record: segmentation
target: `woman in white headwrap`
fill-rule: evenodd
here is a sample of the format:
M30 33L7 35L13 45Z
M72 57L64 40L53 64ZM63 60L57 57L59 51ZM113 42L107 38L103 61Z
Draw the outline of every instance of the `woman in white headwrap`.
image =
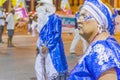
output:
M64 46L62 40L61 34L62 24L60 17L58 17L55 13L56 10L52 2L52 0L40 0L40 3L39 8L38 6L36 10L38 14L38 28L37 26L39 34L39 35L37 43L38 53L36 60L35 68L36 72L37 80L66 80L66 76L68 69L68 67L65 54L64 51Z
M80 11L78 22L79 29L80 29L79 33L88 41L89 45L85 52L84 56L83 56L72 70L71 69L70 75L68 78L68 80L120 80L120 46L116 40L114 39L112 35L114 34L114 21L112 17L112 14L109 8L99 0L86 0L83 5L82 9Z

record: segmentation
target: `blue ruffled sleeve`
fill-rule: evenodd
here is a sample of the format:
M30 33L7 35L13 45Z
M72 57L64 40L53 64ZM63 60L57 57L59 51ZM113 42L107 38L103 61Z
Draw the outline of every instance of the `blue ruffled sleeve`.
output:
M119 45L115 43L116 44L113 44L109 41L99 41L95 43L92 47L91 51L89 55L87 55L85 59L88 70L96 80L100 77L101 74L109 69L114 68L116 69L116 71L120 69L120 47Z
M101 74L108 70L112 68L115 68L117 74L117 78L119 78L116 80L120 80L120 46L114 38L109 37L108 39L104 40L100 40L96 42L91 44L91 47L90 45L87 51L84 55L80 60L79 62L73 69L70 73L70 77L69 75L68 80L98 80Z
M86 64L84 60L83 59L82 63L79 64L79 63L76 65L70 73L70 75L67 80L93 80L93 79L86 66Z

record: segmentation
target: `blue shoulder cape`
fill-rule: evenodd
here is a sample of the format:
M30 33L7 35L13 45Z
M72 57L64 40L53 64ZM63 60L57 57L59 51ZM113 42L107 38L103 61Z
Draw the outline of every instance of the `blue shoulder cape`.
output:
M77 64L71 72L69 78L68 76L68 80L98 80L101 74L106 71L112 68L116 68L114 69L116 70L118 79L116 80L120 80L120 46L117 41L113 38L111 37L109 37L105 40L100 40L96 42L95 42L92 44L91 45L88 49L84 56L82 58Z
M53 14L49 16L49 19L45 26L42 28L39 34L39 44L44 44L48 47L49 51L52 61L53 64L55 68L58 72L59 73L63 73L67 71L68 69L68 67L64 51L64 48L61 36L62 29L62 25L61 18L60 19L57 15Z

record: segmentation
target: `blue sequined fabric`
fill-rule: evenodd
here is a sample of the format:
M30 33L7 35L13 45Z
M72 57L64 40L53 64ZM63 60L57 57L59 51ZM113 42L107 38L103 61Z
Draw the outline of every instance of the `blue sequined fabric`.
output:
M116 40L112 37L109 37L105 40L100 40L93 43L91 45L88 49L84 56L80 60L76 66L75 66L71 72L69 77L68 80L98 80L98 79L101 74L109 69L114 68L116 69L118 79L116 80L120 80L120 46Z

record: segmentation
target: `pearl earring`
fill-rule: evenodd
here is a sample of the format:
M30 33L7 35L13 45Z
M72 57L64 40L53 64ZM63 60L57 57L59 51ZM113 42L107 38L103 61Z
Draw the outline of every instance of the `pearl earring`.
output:
M98 33L101 33L103 30L101 25L98 25Z
M107 32L107 28L100 25L98 25L98 33L105 32Z

